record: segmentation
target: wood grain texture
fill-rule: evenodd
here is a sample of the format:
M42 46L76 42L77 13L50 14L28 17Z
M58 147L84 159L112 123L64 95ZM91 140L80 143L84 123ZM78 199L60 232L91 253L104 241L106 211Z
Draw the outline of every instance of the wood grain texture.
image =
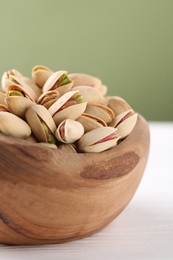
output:
M86 236L95 232L102 228L114 219L124 208L129 202L133 196L143 175L148 156L149 146L149 130L146 122L140 115L136 125L132 133L116 147L104 152L97 154L85 154L65 153L36 144L32 144L25 141L7 137L0 136L0 243L19 245L26 244L37 244L60 243Z

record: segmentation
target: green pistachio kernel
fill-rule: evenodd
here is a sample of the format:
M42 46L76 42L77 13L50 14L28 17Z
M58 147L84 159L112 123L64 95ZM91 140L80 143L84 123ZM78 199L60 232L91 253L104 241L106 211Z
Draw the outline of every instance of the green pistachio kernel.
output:
M83 97L82 95L77 95L75 98L75 102L78 104L84 102Z
M25 96L23 92L18 90L12 90L8 92L8 96L23 96L24 97Z
M71 82L72 81L68 78L67 74L63 74L58 81L57 86L59 87L67 84Z
M56 139L52 133L51 132L47 125L46 126L45 122L42 121L41 123L44 131L45 131L46 136L47 138L47 142L52 144L56 144Z

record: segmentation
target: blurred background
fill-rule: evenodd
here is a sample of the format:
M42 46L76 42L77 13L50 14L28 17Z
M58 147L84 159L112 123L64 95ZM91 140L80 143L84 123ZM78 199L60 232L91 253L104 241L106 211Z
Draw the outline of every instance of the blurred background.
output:
M167 0L68 0L64 1L56 0L0 0L0 29L1 33L0 48L0 74L9 69L15 68L22 72L25 76L30 76L32 67L38 64L47 66L54 70L66 69L70 72L81 72L90 74L101 78L104 83L109 87L108 95L117 95L122 97L128 101L133 107L137 111L147 118L147 120L156 120L173 121L173 0Z

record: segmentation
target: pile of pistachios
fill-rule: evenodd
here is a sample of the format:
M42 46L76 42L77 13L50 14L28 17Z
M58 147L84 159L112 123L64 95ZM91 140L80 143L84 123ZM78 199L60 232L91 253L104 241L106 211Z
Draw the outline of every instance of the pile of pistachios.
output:
M32 70L32 79L24 76L18 71L13 69L3 73L0 91L0 133L17 138L22 138L28 141L43 144L49 147L71 152L100 152L115 146L122 140L132 132L137 120L137 115L127 102L123 99L117 96L106 96L107 92L107 88L100 79L90 75L79 73L69 73L63 70L59 70L54 72L46 66L37 65Z

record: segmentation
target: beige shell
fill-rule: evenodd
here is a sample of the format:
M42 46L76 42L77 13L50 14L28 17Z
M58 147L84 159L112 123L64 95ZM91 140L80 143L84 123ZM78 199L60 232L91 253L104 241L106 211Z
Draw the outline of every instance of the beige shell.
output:
M53 73L53 71L47 67L40 65L36 65L38 66L33 67L32 72L32 77L35 83L38 87L43 88L44 85L47 80Z
M26 122L15 115L11 113L7 112L2 112L1 110L0 115L0 132L2 132L4 134L18 138L22 138L24 139L28 138L31 134L31 129L29 125Z
M57 149L57 145L55 144L48 143L44 142L39 142L38 145L40 145L44 146L48 148L55 149Z
M32 88L35 93L37 98L39 98L39 97L42 93L41 89L34 83L34 81L26 77L23 78L28 85Z
M84 129L81 123L78 122L74 120L70 119L65 119L67 120L62 121L59 125L55 133L56 138L60 141L64 143L73 143L81 138L81 137L84 133Z
M25 97L19 96L8 96L6 97L6 101L9 111L11 112L17 116L23 118L25 117L25 113L28 108L34 104L34 102L29 99Z
M59 98L48 110L53 117L54 120L56 124L57 125L63 121L64 120L69 118L74 120L76 119L85 111L87 103L85 102L73 105L70 106L61 110L61 109L66 103L69 100L75 95L77 95L81 93L78 91L69 91Z
M4 93L0 92L0 104L6 105L5 99L6 95Z
M18 71L14 69L10 70L9 70L3 73L1 83L2 89L6 92L7 87L11 84L12 84L11 80L9 79L11 75L12 76L23 77L23 75Z
M40 119L45 123L53 135L56 129L56 126L52 118L47 109L43 106L34 104L26 111L25 116L28 123L31 127L33 133L37 140L41 142L47 142L47 139L46 134L42 126Z
M101 119L95 116L85 113L84 113L76 120L79 122L83 125L85 133L97 128L102 127L104 127L108 125Z
M135 126L137 121L138 114L133 112L133 110L129 110L120 114L115 118L114 127L118 128L119 133L121 136L121 138L124 138L130 134Z
M116 96L112 96L112 97L107 98L107 106L113 110L115 115L115 117L122 113L123 112L127 111L131 109L132 109L128 103L123 99L120 97Z
M67 119L73 119L75 120L83 114L86 108L87 103L85 101L84 103L80 103L75 105L70 106L56 113L53 117L54 120L57 126L58 125L64 120Z
M103 96L99 90L95 88L89 86L85 86L83 85L81 86L73 87L73 90L78 90L83 97L85 101L89 104L102 104L104 99L103 100Z
M106 124L110 124L115 117L113 110L108 107L103 105L93 104L88 104L86 109L85 112L86 113L90 114L102 119Z
M65 71L61 70L63 71L58 71L52 74L45 83L43 87L43 92L47 92L47 91L56 89L57 88L57 89L61 95L65 94L66 92L70 91L73 85L73 82L71 82L69 83L58 87L55 87L55 85L57 82L61 77L62 76L67 74L67 71Z
M99 152L104 151L118 144L117 143L117 142L120 138L116 128L110 127L104 127L102 128L98 128L91 131L82 136L80 140L78 142L78 147L80 151L85 152Z
M51 105L57 101L60 96L60 93L56 90L51 90L53 91L49 91L42 93L42 96L41 94L37 101L38 104L40 104L44 106L48 109Z
M9 110L7 106L8 105L0 104L0 111L4 111L9 112Z
M15 89L20 90L26 94L32 101L36 101L37 99L37 97L33 89L25 82L24 78L14 77L15 76L10 76L10 78L12 81L12 82L8 87L8 92L9 90L13 90ZM13 81L14 79L14 83Z

